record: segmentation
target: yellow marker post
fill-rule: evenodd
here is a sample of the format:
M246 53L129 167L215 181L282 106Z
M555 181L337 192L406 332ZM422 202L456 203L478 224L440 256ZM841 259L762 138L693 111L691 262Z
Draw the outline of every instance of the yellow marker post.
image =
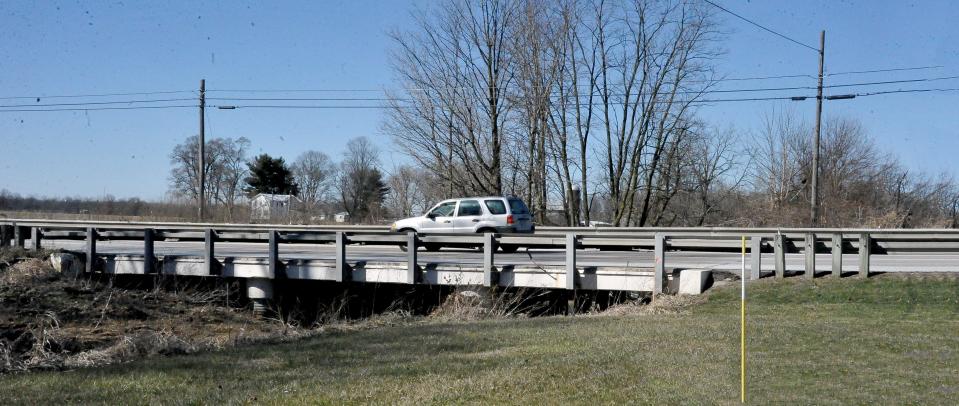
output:
M745 404L746 395L745 391L746 387L746 351L745 312L746 308L745 283L745 275L746 269L745 265L746 261L746 237L742 235L742 247L741 284L741 402Z

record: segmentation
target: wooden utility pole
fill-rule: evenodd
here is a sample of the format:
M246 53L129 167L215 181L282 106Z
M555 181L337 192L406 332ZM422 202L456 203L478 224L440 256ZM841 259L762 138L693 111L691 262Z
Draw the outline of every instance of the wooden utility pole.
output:
M205 218L205 128L205 79L201 79L200 85L199 96L199 144L198 148L199 152L198 165L197 172L198 170L198 220L202 222Z
M819 166L821 127L821 121L823 97L824 57L824 50L825 32L823 29L820 36L819 61L819 70L817 92L817 104L815 132L813 147L812 173L811 180L811 226L815 227L819 225L819 201L818 196L819 192L818 188Z

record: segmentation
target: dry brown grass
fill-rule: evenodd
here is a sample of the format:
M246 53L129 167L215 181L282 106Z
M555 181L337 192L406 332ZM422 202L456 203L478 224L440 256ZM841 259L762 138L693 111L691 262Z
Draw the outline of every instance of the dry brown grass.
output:
M530 314L542 310L543 306L541 299L548 295L548 291L540 289L513 289L506 291L495 288L473 287L469 288L460 288L447 297L445 301L429 314L430 320L444 322L471 321L499 318L525 317Z
M704 303L708 300L706 295L660 295L648 302L642 301L629 302L612 306L604 311L597 313L597 315L618 317L622 316L639 315L675 314L687 312L692 307Z
M14 263L6 269L0 272L0 284L13 285L29 283L50 278L56 275L56 272L51 268L47 262L37 258L24 258Z
M150 356L182 354L221 349L246 343L300 338L310 332L254 317L251 312L229 306L225 291L187 286L168 291L158 287L151 290L117 288L110 280L100 281L87 278L66 277L57 272L43 259L45 252L35 253L15 249L0 251L3 262L0 266L0 373L40 369L65 369L113 364Z

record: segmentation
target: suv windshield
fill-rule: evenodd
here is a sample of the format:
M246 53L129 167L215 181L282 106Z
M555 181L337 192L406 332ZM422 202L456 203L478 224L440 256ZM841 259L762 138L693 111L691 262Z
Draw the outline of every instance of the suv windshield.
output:
M456 206L456 202L447 202L439 205L429 212L428 216L433 217L447 217L452 215Z
M529 214L528 209L522 200L518 199L508 199L509 203L512 214Z

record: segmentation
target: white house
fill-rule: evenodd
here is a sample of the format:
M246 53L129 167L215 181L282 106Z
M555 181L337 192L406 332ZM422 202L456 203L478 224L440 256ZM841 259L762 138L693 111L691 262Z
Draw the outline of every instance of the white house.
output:
M335 214L333 217L334 217L334 221L338 223L344 223L349 221L349 213L344 211L345 212L340 212Z
M261 193L251 199L251 221L283 221L290 220L300 201L296 196L290 195L271 194Z

